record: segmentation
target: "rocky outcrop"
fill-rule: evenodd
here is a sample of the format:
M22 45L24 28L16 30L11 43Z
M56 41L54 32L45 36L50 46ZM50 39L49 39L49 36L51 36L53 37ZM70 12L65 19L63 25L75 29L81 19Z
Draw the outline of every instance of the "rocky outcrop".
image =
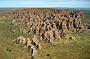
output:
M75 38L71 36L72 37L67 36L67 32L71 30L74 31L81 32L85 30L86 28L86 27L81 21L81 19L85 18L84 17L83 13L80 11L72 11L65 9L55 9L45 8L47 9L43 8L42 9L40 8L23 8L25 9L10 11L12 12L6 12L0 13L0 17L4 18L8 18L12 19L11 24L15 26L19 25L20 24L24 23L23 25L25 26L25 30L22 26L19 28L19 32L24 34L26 33L30 34L34 34L34 35L31 39L23 37L24 36L19 36L16 41L16 42L25 47L27 47L27 49L30 55L34 56L35 55L38 53L37 49L40 49L38 50L42 49L41 45L39 43L40 40L45 40L47 42L51 43L55 40L60 40L62 38L67 38L67 37L71 40L75 40ZM38 36L41 38L37 39L37 37ZM90 26L88 26L88 29L90 29ZM27 28L29 29L26 29Z
M32 43L39 49L41 49L42 48L40 44L39 43L39 42L36 37L36 35L34 35L34 37L32 39Z
M22 45L25 45L26 44L26 40L23 36L19 36L17 39L17 42Z
M16 41L21 45L26 46L28 49L28 53L29 51L30 55L34 56L35 55L38 53L36 49L35 48L35 47L39 49L40 50L42 48L41 45L40 45L34 35L33 40L28 39L30 38L25 39L23 36L19 36Z
M53 40L60 40L62 38L67 38L67 32L70 30L80 32L84 31L86 27L85 26L81 21L81 19L85 18L84 17L83 13L80 11L72 11L65 9L48 9L50 8L45 9L41 8L43 9L37 8L24 8L26 9L17 10L10 12L0 13L0 17L12 18L13 19L11 23L13 25L15 25L19 23L25 22L25 26L27 27L31 27L30 28L27 32L31 34L33 33L33 34L41 36L40 40L42 40L42 39L48 42L53 42ZM20 31L24 33L25 33L25 30ZM38 42L34 42L35 44Z

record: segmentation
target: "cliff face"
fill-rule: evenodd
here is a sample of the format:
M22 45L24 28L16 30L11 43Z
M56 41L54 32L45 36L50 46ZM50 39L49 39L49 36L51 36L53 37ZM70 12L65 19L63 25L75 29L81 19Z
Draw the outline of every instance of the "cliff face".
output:
M11 18L13 19L11 23L11 24L15 26L19 24L17 23L25 22L25 26L28 27L30 27L30 29L26 31L27 32L31 34L34 33L35 35L39 35L41 37L40 40L42 40L42 39L47 41L50 42L51 42L56 39L56 40L60 40L60 38L66 38L66 33L70 30L81 32L84 30L85 30L85 26L81 21L81 19L85 18L84 17L83 13L80 11L72 11L65 9L51 9L47 8L47 9L42 8L44 9L36 8L24 8L26 9L12 11L10 12L0 13L0 17L7 18ZM21 31L23 31L25 33L25 30L22 29Z

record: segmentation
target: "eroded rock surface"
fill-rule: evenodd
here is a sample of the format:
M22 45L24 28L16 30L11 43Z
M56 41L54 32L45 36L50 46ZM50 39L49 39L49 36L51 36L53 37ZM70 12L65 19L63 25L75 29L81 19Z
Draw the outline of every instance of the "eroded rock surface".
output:
M42 48L40 44L38 42L36 36L35 38L35 34L32 41L32 38L31 41L28 37L27 40L25 37L21 36L18 37L16 41L21 45L26 46L28 51L29 51L30 55L34 56L35 55L38 53L36 49L35 48L35 47L39 49L41 49Z
M8 18L13 19L11 23L12 25L16 26L20 24L21 23L25 23L24 26L30 29L28 29L28 30L20 28L19 31L20 32L24 34L26 33L33 34L35 35L32 38L32 39L27 38L27 39L22 36L20 36L17 38L17 42L22 45L26 45L24 46L28 47L28 50L31 55L36 55L38 53L36 49L35 50L35 46L37 49L41 49L42 48L40 44L39 45L39 40L44 40L51 43L52 42L54 41L52 40L60 40L62 38L67 38L67 32L71 30L74 31L81 32L85 30L86 28L86 27L81 21L81 19L85 18L84 17L83 13L80 11L72 11L65 9L55 9L45 8L47 9L43 8L23 8L25 9L10 11L12 12L6 12L0 13L0 17L3 18ZM74 38L73 37L69 37L70 40L74 40ZM38 40L37 38L36 34L37 35L41 37ZM88 29L90 28L89 26Z
M56 40L60 40L60 38L64 38L68 37L66 35L66 33L70 30L81 32L84 30L85 30L85 26L81 21L81 19L85 18L84 17L83 13L80 11L72 11L65 9L53 9L45 8L47 9L43 8L39 9L41 8L23 8L25 9L17 10L10 12L0 13L0 17L11 18L13 19L11 23L13 25L18 25L18 23L26 22L25 23L25 25L26 27L30 27L31 28L27 31L24 30L26 29L20 30L20 31L24 33L28 32L28 33L32 34L33 33L42 37L40 40L43 40L41 39L51 42L56 39Z

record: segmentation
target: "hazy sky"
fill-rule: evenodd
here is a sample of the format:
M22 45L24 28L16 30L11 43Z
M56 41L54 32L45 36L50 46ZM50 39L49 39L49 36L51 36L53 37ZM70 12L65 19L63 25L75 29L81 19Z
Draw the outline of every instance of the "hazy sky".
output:
M85 8L83 7L88 8L90 8L90 0L0 0L0 7L68 7L77 8L75 7L81 8Z

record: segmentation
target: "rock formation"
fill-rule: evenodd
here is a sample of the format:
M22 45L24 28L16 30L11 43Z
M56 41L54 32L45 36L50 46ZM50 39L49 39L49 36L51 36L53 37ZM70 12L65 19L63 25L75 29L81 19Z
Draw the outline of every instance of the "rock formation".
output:
M24 9L12 11L10 12L1 13L0 15L1 15L0 17L12 18L13 19L11 23L13 25L17 25L19 23L23 22L27 23L25 25L26 27L30 27L30 28L27 32L31 34L33 33L42 37L42 39L48 41L52 42L54 39L59 40L61 38L66 38L66 33L70 30L81 32L84 30L85 30L85 26L81 21L82 18L84 18L84 16L82 12L80 11L72 11L65 9L52 9L46 8L48 9L41 8L43 9L37 8L24 8ZM26 33L25 30L24 28L24 30L20 30L21 32Z
M17 42L21 45L26 46L27 47L30 54L31 55L33 56L37 54L38 53L36 49L35 48L35 47L39 49L41 49L42 48L40 44L38 42L35 36L30 40L29 38L25 39L23 36L19 36L16 41ZM33 39L33 40L32 41L32 39Z
M8 18L12 19L12 20L11 24L15 26L18 25L20 24L18 23L24 23L22 22L26 23L24 25L28 28L30 29L26 31L25 29L20 29L19 31L22 33L26 33L26 32L30 34L34 34L33 39L32 37L31 42L29 38L26 39L23 37L22 36L18 37L17 42L18 42L22 45L25 45L26 43L26 47L27 45L29 52L30 50L31 55L33 55L37 53L35 49L32 45L32 44L39 49L41 49L41 46L38 41L35 35L41 36L40 37L39 41L40 40L44 40L48 42L53 42L53 40L60 40L62 38L67 38L67 32L71 30L74 31L80 32L84 31L86 27L85 26L81 21L81 19L85 18L84 17L83 13L80 11L71 11L67 9L55 9L45 8L47 9L43 8L23 8L25 9L10 11L12 12L6 12L0 13L0 17L3 18ZM69 39L73 40L73 39L71 36Z

